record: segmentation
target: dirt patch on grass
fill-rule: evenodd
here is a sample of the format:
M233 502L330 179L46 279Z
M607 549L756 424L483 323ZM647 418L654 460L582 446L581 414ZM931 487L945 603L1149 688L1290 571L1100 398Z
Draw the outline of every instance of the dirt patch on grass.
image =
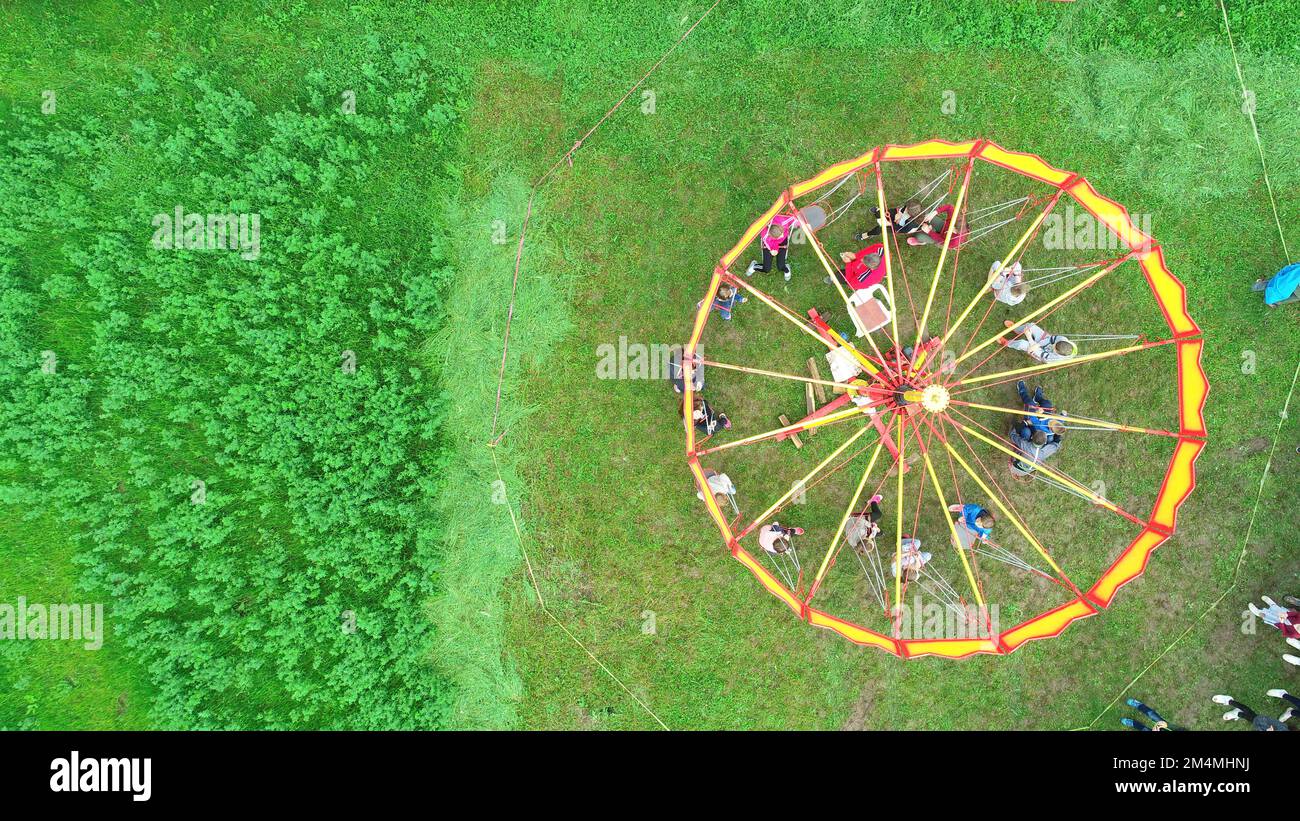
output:
M864 688L851 709L849 716L839 729L843 730L856 731L875 729L873 721L875 712L877 688L874 683Z

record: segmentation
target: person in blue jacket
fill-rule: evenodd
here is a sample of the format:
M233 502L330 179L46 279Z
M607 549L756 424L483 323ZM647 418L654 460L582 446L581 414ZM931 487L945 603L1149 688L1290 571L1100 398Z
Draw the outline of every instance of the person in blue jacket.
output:
M1271 278L1261 278L1254 283L1252 290L1256 292L1263 292L1265 304L1270 307L1274 307L1285 304L1300 302L1300 263L1293 263L1284 267Z
M986 541L990 538L995 521L993 515L981 506L974 504L954 504L949 507L950 512L959 514L957 525L957 534L963 548L969 548L975 540Z

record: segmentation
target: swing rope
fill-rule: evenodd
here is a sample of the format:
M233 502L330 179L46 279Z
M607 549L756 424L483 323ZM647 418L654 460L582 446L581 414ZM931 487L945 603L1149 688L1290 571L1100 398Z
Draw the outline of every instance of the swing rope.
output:
M1047 285L1082 274L1107 263L1103 261L1077 266L1067 266L1051 268L1022 268L1022 272L1040 273L1040 276L1024 280L1022 284L1028 290Z
M855 185L855 192L846 202L829 210L826 219L825 226L833 223L846 213L849 209L862 195L864 189L864 185ZM854 171L844 177L828 190L817 198L811 205L826 206L833 195L843 186L851 180L855 180L860 172Z

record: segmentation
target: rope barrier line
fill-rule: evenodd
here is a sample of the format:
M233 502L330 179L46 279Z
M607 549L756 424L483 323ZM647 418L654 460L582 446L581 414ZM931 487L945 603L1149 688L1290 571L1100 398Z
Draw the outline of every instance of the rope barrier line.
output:
M1263 148L1255 117L1255 108L1253 98L1251 104L1242 108L1249 120L1259 156L1266 186L1286 261L1290 262L1290 253L1280 218ZM1243 101L1250 98L1231 32L1224 0L1218 0L1222 12L1225 28L1242 94Z
M526 238L536 194L565 163L572 167L572 158L584 141L600 128L667 59L722 1L715 0L641 78L590 128L531 186L516 252L506 324L503 333L503 346L497 381L490 439L487 445L491 451L498 480L505 486L495 449L507 433L503 430L497 435L511 328L516 305L518 284ZM507 505L516 539L524 559L529 580L542 610L582 651L647 713L664 731L669 729L653 710L639 697L554 615L545 604L513 507L507 498Z
M541 609L581 650L625 692L664 730L670 729L649 706L639 697L582 642L567 627L547 606L543 598L528 551L524 544L523 535L511 502L507 496L505 502L519 548L524 559L528 576ZM502 475L496 449L492 448L491 452L495 471L504 493L506 485Z
M501 402L510 331L516 302L517 288L528 224L536 194L565 162L572 166L572 158L584 141L605 123L629 98L668 58L719 4L722 0L716 0L712 4L611 108L566 151L556 161L531 187L527 206L517 249L506 325L503 334L503 352L498 377L490 445L494 446L500 442L501 437L496 436Z

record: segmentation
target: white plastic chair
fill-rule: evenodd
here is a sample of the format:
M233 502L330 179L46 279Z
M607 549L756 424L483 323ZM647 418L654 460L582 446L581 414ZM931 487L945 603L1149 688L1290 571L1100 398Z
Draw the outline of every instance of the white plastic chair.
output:
M890 322L892 314L892 307L889 303L885 287L878 283L865 289L857 290L849 297L849 304L854 307L855 325L858 329L857 336L861 337L880 329Z

